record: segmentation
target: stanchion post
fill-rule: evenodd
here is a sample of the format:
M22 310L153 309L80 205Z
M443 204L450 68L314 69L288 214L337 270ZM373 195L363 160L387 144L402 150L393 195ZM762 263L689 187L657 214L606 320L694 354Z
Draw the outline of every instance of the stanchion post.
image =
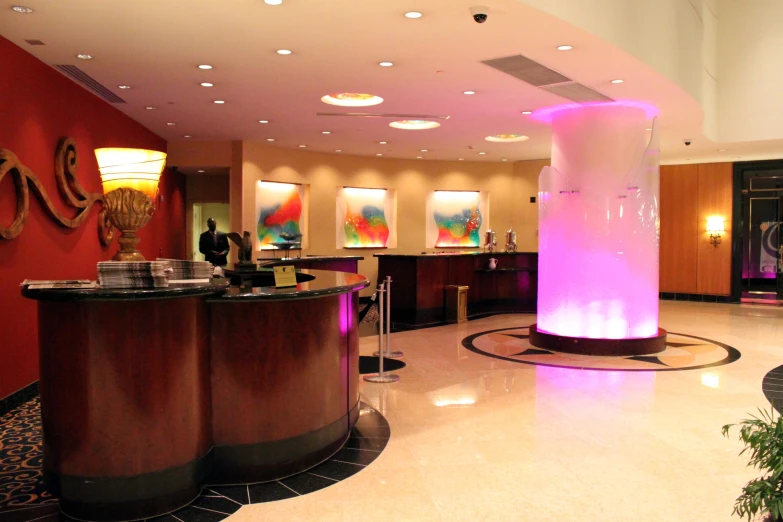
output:
M387 383L396 382L399 380L399 376L392 374L386 374L383 367L384 359L383 349L384 343L384 292L386 291L384 288L384 283L378 286L379 300L379 341L378 352L377 354L379 358L379 373L376 375L368 375L363 377L364 381L375 383Z
M391 299L390 292L392 280L390 276L387 276L385 281L387 293L386 294L387 301L386 308L386 326L387 330L386 339L386 350L385 357L392 358L400 358L404 355L402 351L391 351L390 345L391 333Z

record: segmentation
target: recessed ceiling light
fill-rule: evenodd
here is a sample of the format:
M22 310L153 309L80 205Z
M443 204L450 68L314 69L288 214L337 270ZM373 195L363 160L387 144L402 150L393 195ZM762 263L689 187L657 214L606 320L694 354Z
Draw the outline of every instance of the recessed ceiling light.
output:
M522 111L522 114L525 115L529 115L533 112L531 111Z
M389 123L389 126L400 129L409 130L419 130L430 129L435 128L440 126L440 123L432 121L424 120L402 120L400 121L396 121Z
M199 173L203 173L206 171L202 169L200 169L196 171Z
M292 54L292 51L285 49L280 49L276 51L278 53L276 54L284 55L288 55Z
M265 3L269 5L278 5L282 4L282 0L264 0Z
M507 158L501 158L501 161L505 162L508 161Z
M379 65L383 67L389 67L393 66L393 63L388 61L384 61L379 63Z
M652 128L647 128L644 130L648 131L652 131Z
M353 107L360 107L377 105L383 102L383 98L372 94L356 93L340 93L336 94L325 95L321 99L323 102L331 105Z
M464 161L464 158L458 158L459 161Z
M421 156L417 156L416 159L423 159L423 157Z
M177 124L174 122L167 122L167 126L174 126Z
M421 149L420 152L428 152L428 149Z
M276 140L273 138L267 138L266 142L267 141L269 142L273 142Z
M200 85L203 87L213 87L213 84L208 82L202 82Z
M330 131L322 131L322 135L323 134L327 135L331 133Z
M407 12L403 15L407 18L412 19L417 19L422 17L422 12L411 11Z
M259 120L259 123L264 124L266 124L270 122L267 120Z
M486 141L503 143L510 142L518 142L525 141L529 139L527 136L519 134L499 134L485 137Z
M34 9L24 6L15 5L11 7L12 10L18 13L28 14L34 12Z
M557 47L557 50L563 51L567 51L573 49L573 47L569 45L561 45Z
M124 90L132 88L128 85L119 85L118 88Z
M335 152L342 152L342 150L340 149L336 149Z
M377 153L376 156L383 156L383 154L381 153Z
M485 155L487 153L483 152L480 152L477 154L481 155Z
M718 149L718 152L724 152L727 150L725 149Z
M385 141L381 141L378 143L383 145L388 143Z
M189 139L193 137L192 135L184 135L184 138Z
M225 101L223 100L214 100L214 102L212 103L219 104L225 104Z
M204 70L209 70L213 68L211 65L203 64L202 65L198 65L198 68Z
M75 56L79 59L86 60L90 60L94 58L91 55L87 54L78 54Z
M145 109L148 110L154 110L157 108L153 106L146 106Z
M610 81L612 82L610 83L615 84L620 84L624 82L624 80L620 79L615 79Z
M462 93L466 95L471 95L475 94L475 91L469 90L465 91Z
M736 157L733 159L741 159L741 157Z
M303 145L299 145L299 148L306 148L306 145L302 144Z

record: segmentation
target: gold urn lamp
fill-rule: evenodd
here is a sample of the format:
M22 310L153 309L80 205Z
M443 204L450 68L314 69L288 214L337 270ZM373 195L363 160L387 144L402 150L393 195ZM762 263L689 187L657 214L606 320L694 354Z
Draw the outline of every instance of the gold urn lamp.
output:
M148 223L155 210L154 199L157 195L159 179L165 165L166 153L151 150L122 148L101 148L95 150L104 192L104 201L110 223L122 233L118 240L121 247L111 260L118 261L145 261L144 257L137 249L139 239L135 233Z

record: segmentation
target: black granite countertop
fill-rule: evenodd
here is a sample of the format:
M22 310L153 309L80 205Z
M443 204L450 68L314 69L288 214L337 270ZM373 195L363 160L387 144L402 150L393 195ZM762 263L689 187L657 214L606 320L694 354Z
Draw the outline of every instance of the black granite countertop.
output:
M34 289L22 288L22 295L27 298L48 301L112 301L162 299L195 296L207 296L211 302L235 302L265 300L282 300L305 299L357 291L369 286L369 280L361 275L334 271L306 269L297 271L298 286L287 288L275 288L273 270L269 268L256 271L264 286L256 286L251 289L229 286L228 280L216 277L211 284L172 284L165 288L137 289L65 289L61 288L43 289Z
M85 301L89 300L104 301L112 301L158 299L214 295L226 292L229 283L224 279L216 279L210 284L172 284L164 288L154 288L134 289L130 288L114 289L65 289L61 288L41 289L34 289L22 288L22 295L27 298L38 300L53 301Z
M284 262L289 263L306 262L319 261L342 260L364 260L364 256L332 256L310 255L299 258L283 259L279 257L277 258L267 257L261 258L257 258L257 262Z
M442 257L467 256L495 256L518 255L538 255L538 252L495 252L477 251L473 252L467 251L450 252L445 252L431 253L421 254L405 254L383 253L374 254L374 257L409 257L432 258Z
M357 291L369 286L370 282L366 277L362 275L335 271L308 269L297 270L297 279L298 283L296 287L282 288L274 287L273 269L259 269L256 274L269 273L269 284L250 288L230 287L227 292L208 298L211 303L226 303L252 301L306 299Z

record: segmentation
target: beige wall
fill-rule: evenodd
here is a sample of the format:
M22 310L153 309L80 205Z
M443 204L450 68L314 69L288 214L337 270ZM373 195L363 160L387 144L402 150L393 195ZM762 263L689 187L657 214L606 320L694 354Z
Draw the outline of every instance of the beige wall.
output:
M541 168L549 161L536 161L512 163L425 161L372 158L284 149L245 141L241 150L242 178L242 230L254 230L256 225L255 206L255 184L261 180L299 183L309 185L309 208L308 247L302 254L325 255L362 255L366 259L359 264L359 271L374 281L377 274L377 261L372 256L376 252L415 253L435 250L425 248L426 218L425 207L427 194L434 190L481 190L489 192L489 225L498 232L502 242L502 231L513 226L518 233L520 251L536 251L537 206L528 199L537 195L537 178ZM397 220L398 246L394 249L337 249L336 244L336 205L337 189L344 186L396 189L397 195ZM232 196L240 191L232 185ZM237 161L235 148L234 166Z

